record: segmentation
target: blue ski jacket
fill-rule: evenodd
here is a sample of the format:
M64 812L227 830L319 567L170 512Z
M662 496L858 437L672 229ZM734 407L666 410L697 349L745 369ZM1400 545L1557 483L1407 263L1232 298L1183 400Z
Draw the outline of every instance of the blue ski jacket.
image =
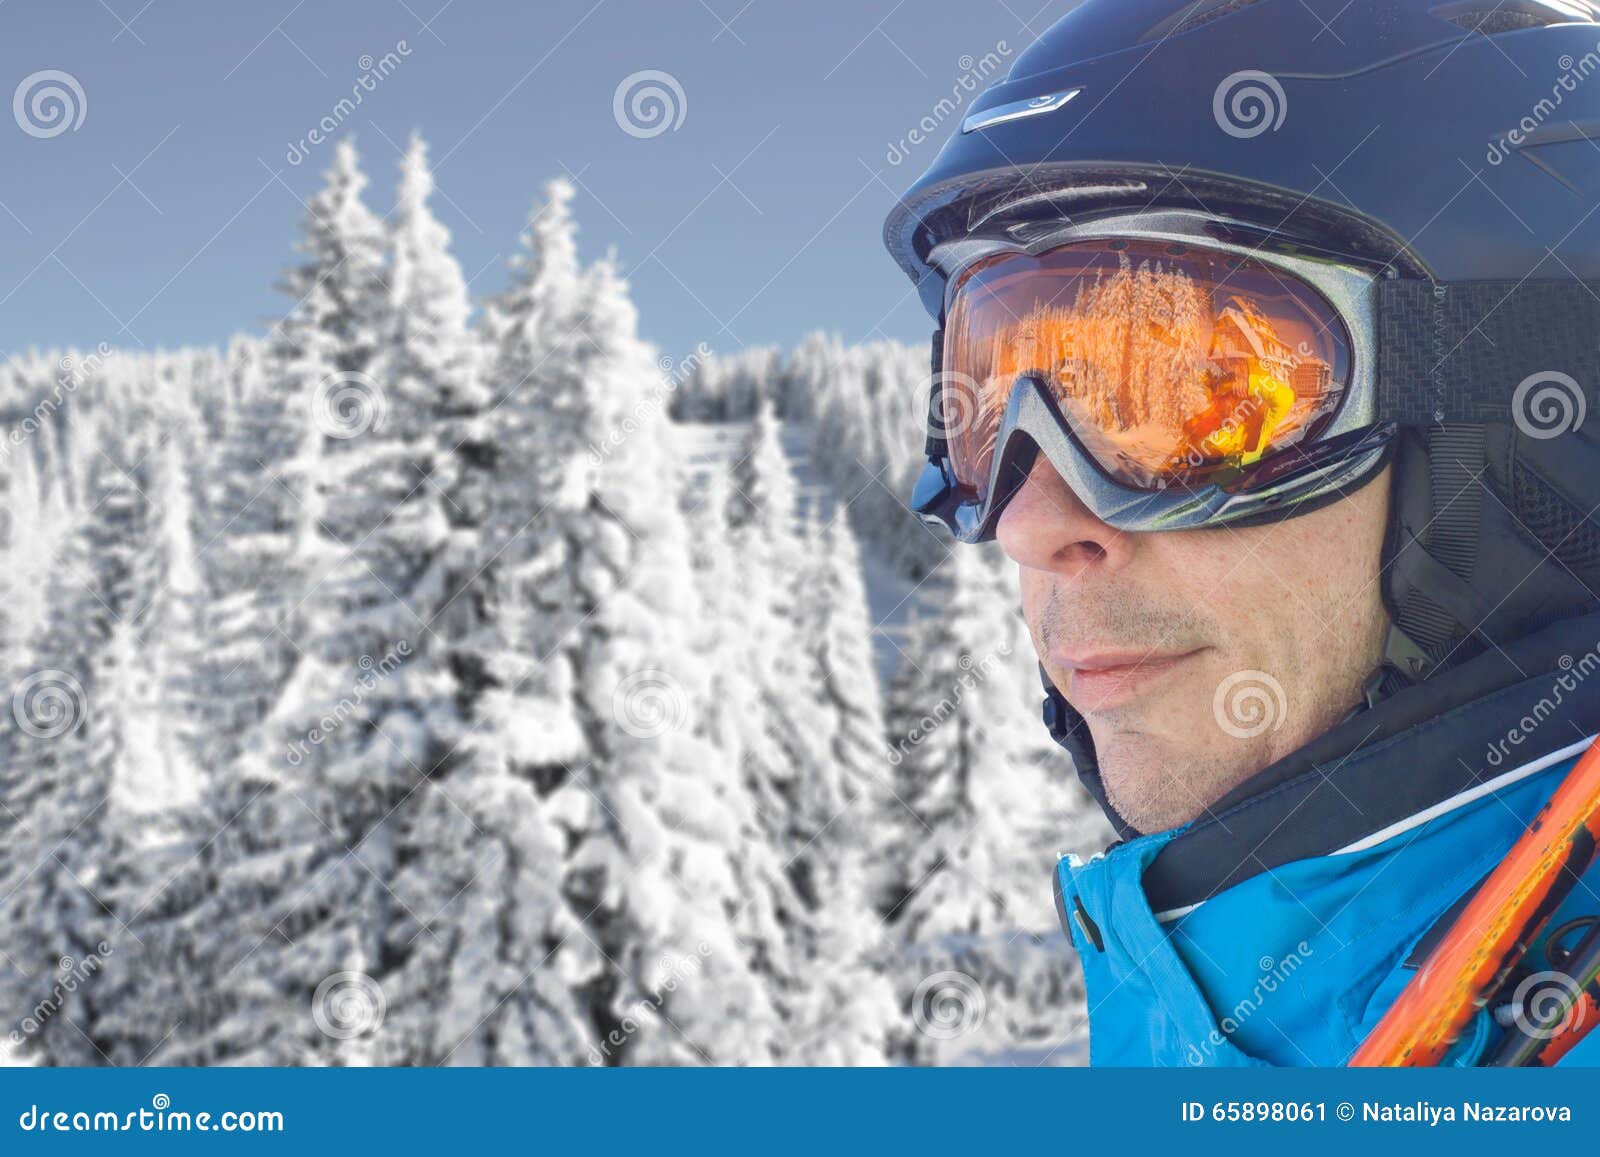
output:
M1520 835L1600 728L1600 615L1531 636L1506 652L1484 656L1356 714L1300 751L1265 770L1194 823L1173 831L1126 838L1092 858L1066 857L1057 868L1057 911L1082 961L1089 1015L1091 1064L1133 1066L1335 1066L1344 1064L1414 974L1429 949ZM1600 868L1592 867L1572 891L1506 989L1508 1002L1540 982L1551 932L1568 948L1600 909ZM1445 1063L1478 1064L1499 1039L1516 1005L1499 1003L1479 1012ZM1599 1026L1559 1063L1600 1065ZM1090 788L1100 794L1092 759L1074 752Z

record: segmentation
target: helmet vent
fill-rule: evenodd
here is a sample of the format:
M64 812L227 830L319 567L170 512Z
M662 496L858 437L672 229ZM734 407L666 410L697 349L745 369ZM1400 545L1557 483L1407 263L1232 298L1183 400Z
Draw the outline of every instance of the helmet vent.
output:
M1170 15L1147 30L1140 39L1144 42L1176 36L1186 33L1260 2L1260 0L1197 0Z
M1468 0L1439 6L1431 10L1432 14L1466 30L1488 36L1560 24L1585 23L1600 23L1600 8L1586 0L1503 0L1498 4L1485 0Z
M1037 224L1054 229L1086 203L1102 198L1119 198L1124 200L1146 193L1149 187L1142 181L1086 181L1080 184L1057 187L1042 192L1033 191L1020 195L1010 191L995 196L974 198L969 208L966 230L970 232L984 227L1004 225L1015 235L1028 232Z

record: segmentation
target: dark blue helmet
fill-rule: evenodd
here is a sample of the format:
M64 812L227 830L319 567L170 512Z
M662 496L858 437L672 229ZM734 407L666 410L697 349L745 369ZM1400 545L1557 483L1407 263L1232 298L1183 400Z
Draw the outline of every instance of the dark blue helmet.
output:
M1006 79L983 94L931 166L901 199L885 224L889 251L920 286L929 272L922 262L930 246L1022 197L1072 215L1144 205L1236 213L1340 251L1397 263L1405 275L1451 281L1553 277L1600 278L1600 146L1600 83L1600 7L1577 0L1086 0L1019 56Z

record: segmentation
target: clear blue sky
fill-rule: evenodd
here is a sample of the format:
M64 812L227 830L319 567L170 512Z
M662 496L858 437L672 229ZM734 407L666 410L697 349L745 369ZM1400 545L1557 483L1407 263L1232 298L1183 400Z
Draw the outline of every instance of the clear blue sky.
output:
M790 344L813 328L921 341L928 328L909 288L880 249L880 223L894 197L931 158L956 118L928 144L904 143L910 130L993 52L1007 63L1074 0L0 0L0 97L43 69L69 73L83 91L81 124L0 116L0 353L101 342L148 347L217 342L238 329L261 331L285 303L272 288L332 144L309 144L309 157L292 165L289 149L328 115L341 120L333 138L353 134L371 180L369 203L388 212L401 148L415 128L432 146L441 195L435 204L477 293L493 292L535 196L547 178L566 173L578 186L584 250L592 257L614 246L628 269L647 335L672 356L752 344ZM613 106L619 83L643 69L668 73L682 89L681 124L656 136L619 128ZM398 63L347 117L335 111L369 61L393 52Z

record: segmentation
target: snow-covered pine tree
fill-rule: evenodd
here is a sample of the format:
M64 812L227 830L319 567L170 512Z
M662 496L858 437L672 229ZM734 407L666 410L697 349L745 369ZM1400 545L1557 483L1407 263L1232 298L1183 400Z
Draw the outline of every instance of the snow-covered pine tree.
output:
M288 415L304 433L294 458L285 465L283 481L298 508L296 543L311 564L323 561L315 555L325 529L319 526L331 480L320 465L323 454L382 421L386 395L373 383L369 372L390 331L390 297L386 266L387 240L383 223L361 199L367 183L352 141L340 140L322 187L308 203L297 248L304 258L286 270L279 287L293 302L269 336L275 391L283 397Z
M741 537L740 545L780 568L776 573L792 576L799 559L800 547L797 537L798 499L795 481L782 442L782 425L769 401L763 398L756 404L747 438L732 469L732 492L729 497L728 525ZM787 594L779 597L779 603L788 603Z
M905 804L895 857L903 869L901 894L887 915L902 938L900 994L909 1004L921 981L955 969L972 977L983 996L964 995L983 1021L952 1040L919 1031L916 1008L900 1039L905 1056L918 1062L982 1057L1031 1045L1054 1046L1069 1030L1074 981L1063 953L1047 886L1060 834L1050 829L1054 810L1042 801L1065 797L1046 771L1026 758L1024 738L1038 724L1026 715L1011 647L1007 605L996 597L994 570L977 549L957 548L923 586L924 601L936 610L915 620L908 633L905 663L891 686L888 725L899 799Z
M0 674L5 686L12 686L32 669L29 656L43 623L53 576L53 562L64 536L73 533L77 518L70 506L64 482L48 468L49 457L32 444L13 448L0 462L0 547L7 563L0 571Z
M698 363L674 393L670 405L671 417L680 422L720 423L727 422L722 361L714 354Z
M155 495L164 550L158 570L173 581L150 608L154 634L170 634L160 683L171 688L156 713L164 730L188 749L193 779L170 784L169 805L120 809L133 850L107 900L127 927L114 946L124 954L98 985L108 1010L101 1029L111 1052L134 1062L208 1064L248 1055L261 1044L262 1026L250 1015L230 1020L236 1007L256 1008L240 960L263 934L256 908L266 902L255 879L263 858L276 854L275 834L250 807L272 782L241 757L257 757L273 742L261 729L297 659L298 606L317 591L310 570L318 528L307 504L320 435L312 424L291 348L240 338L231 343L214 389L222 402L214 417L216 446L195 463L188 442L171 436L153 462L159 467ZM299 312L284 324L309 347L334 348L313 334L314 318ZM288 281L310 287L339 276L331 269L291 271ZM180 484L199 470L191 518Z
M235 963L217 978L226 996L204 1039L173 1042L173 1053L285 1063L362 1063L377 1055L370 1035L326 1031L307 997L330 977L356 972L381 986L383 974L399 963L387 936L401 922L431 916L410 912L389 884L397 875L403 826L395 814L445 758L457 726L454 686L431 623L444 601L441 558L450 537L443 483L450 475L448 450L441 448L441 421L472 388L461 358L439 351L450 335L467 344L462 330L427 322L452 313L448 303L396 322L416 301L391 286L382 264L383 232L358 195L364 183L351 149L343 145L306 221L308 261L285 278L297 301L275 337L277 371L287 378L282 388L314 435L291 466L300 510L294 565L308 581L287 631L298 646L294 664L255 744L237 762L227 793L214 807L218 821L233 817L200 867L217 873L212 903L235 945ZM408 290L430 282L416 266L431 259L430 229L412 220L409 245L396 255ZM402 219L426 199L404 189Z
M280 288L294 303L270 336L275 354L292 364L306 361L311 375L331 369L358 372L367 370L383 342L382 314L386 292L385 256L387 247L383 222L365 205L362 194L368 182L351 139L340 140L321 189L309 200L302 224L303 235L297 247L304 260L286 270Z
M511 285L485 309L488 408L469 423L467 442L475 468L468 473L476 506L482 508L482 574L472 583L484 607L481 627L457 644L454 662L470 692L470 731L463 745L482 750L487 760L513 767L555 766L584 757L585 737L566 707L575 679L565 656L531 654L536 610L523 573L539 549L540 512L571 481L547 455L547 446L575 440L579 433L566 394L576 389L572 382L553 390L549 384L587 341L581 331L583 284L570 208L574 189L562 179L550 182L521 239L521 251L511 259Z
M839 380L846 373L848 354L839 335L816 331L807 335L793 351L783 371L784 393L783 413L787 419L815 424L825 402L837 391L848 389L850 383Z
M826 732L831 763L826 769L827 785L820 802L826 814L815 817L826 821L856 799L882 798L886 791L889 768L882 743L884 728L881 694L873 648L873 626L867 603L860 549L842 506L824 526L814 516L807 528L797 611L801 640L814 667L815 682L821 689L827 721Z
M317 453L306 399L293 394L294 380L259 342L235 340L225 360L228 403L219 416L218 444L201 498L199 560L207 594L205 611L206 667L210 691L201 716L211 740L211 765L224 769L254 740L254 730L270 710L295 659L293 636L296 605L310 589L308 545L317 529L299 495L309 494L307 468Z
M112 768L100 851L97 893L106 910L100 939L107 957L90 989L97 1046L113 1064L141 1063L203 1010L212 995L213 975L193 942L193 917L204 895L191 868L214 832L201 818L220 764L207 701L214 694L201 631L205 621L204 584L199 571L191 479L178 436L171 436L158 447L142 450L141 495L146 501L145 534L135 547L139 561L130 609L114 627L104 654L106 669L97 679L98 724L116 729L119 754Z
M810 456L816 469L848 503L852 525L886 563L915 582L944 556L937 537L917 522L904 505L916 477L926 462L922 454L929 390L927 351L892 342L876 342L844 349L814 334L797 352L790 376L790 390L809 396L814 414Z
M868 959L882 933L870 900L869 839L887 792L881 742L882 725L859 558L842 512L830 533L803 533L796 528L797 490L772 405L762 398L733 469L728 509L732 547L745 580L727 611L743 649L733 666L743 686L740 738L741 766L763 840L784 866L783 878L766 880L763 899L785 931L784 952L767 954L773 989L789 1026L785 1059L795 1063L869 1062L881 1058L891 996L869 971Z
M790 1018L806 1003L809 978L803 966L813 947L816 898L807 860L799 858L832 814L808 792L818 784L839 785L827 772L829 728L818 684L818 670L801 637L800 602L803 584L804 545L800 536L797 486L782 442L783 428L769 400L760 399L732 468L727 513L731 548L744 579L733 614L744 649L736 664L746 682L749 705L741 714L740 766L762 839L774 849L784 869L782 878L768 881L767 902L787 934L783 950L768 954L769 983Z
M584 738L557 695L543 696L541 689L570 690L570 673L559 658L547 664L535 650L537 613L522 573L534 549L532 523L544 504L539 414L522 397L558 341L571 331L581 283L561 189L529 228L526 259L513 260L512 287L488 309L480 386L440 420L454 443L453 477L447 494L450 535L440 556L445 600L434 630L442 632L458 710L449 761L407 807L401 827L405 866L394 886L415 913L390 935L405 965L389 981L395 997L381 1043L384 1057L454 1064L573 1064L586 1059L594 1037L577 993L593 964L573 970L585 947L561 892L567 836L544 799L557 784L549 769L584 757Z
M727 423L747 421L752 418L761 397L773 402L780 416L791 417L784 409L786 374L782 356L777 347L750 347L731 355L713 355L698 362L693 371L674 392L670 408L673 418L682 421Z
M205 639L206 591L201 569L192 483L181 439L173 434L146 452L149 482L145 497L150 507L149 538L141 545L149 576L136 609L137 639L149 672L152 697L142 705L160 763L147 769L128 796L132 809L168 814L191 805L201 794L213 752L212 737L204 723L203 707L216 690L209 685Z
M119 879L136 854L116 803L163 755L148 716L152 680L138 633L142 613L157 593L150 564L151 512L143 493L151 482L140 466L148 452L135 437L99 440L85 479L98 500L82 512L52 560L46 619L31 653L32 670L14 685L9 710L0 714L0 753L7 853L0 890L0 940L6 951L0 982L8 1007L17 1010L22 1055L54 1064L98 1064L117 1060L114 1041L103 1030L95 985L76 984L79 963L107 958L134 943L112 907ZM80 436L95 424L79 422Z
M789 857L790 875L808 909L803 963L804 991L796 1003L790 1060L801 1064L852 1065L881 1063L898 1015L893 987L880 972L887 934L872 900L882 892L891 828L889 766L883 745L884 721L859 550L843 508L823 527L811 506L802 536L804 556L797 595L797 642L813 666L810 682L820 695L821 757L799 784L795 799L801 830L811 834Z
M325 447L341 440L328 436L356 429L383 400L364 378L382 343L387 294L384 226L361 199L367 182L352 142L339 141L322 187L309 200L296 248L302 259L285 270L279 285L291 304L263 344L234 342L226 360L232 404L218 417L219 444L203 501L204 531L201 554L210 597L207 618L210 674L217 691L207 712L221 762L258 743L253 731L272 708L298 658L296 641L305 635L304 616L336 560L323 523L326 491L338 489L321 462Z
M422 143L414 139L403 165L393 276L399 333L384 381L396 381L434 415L432 429L444 442L428 483L440 491L447 532L432 551L435 568L429 599L438 604L425 652L450 680L456 712L436 724L450 754L395 815L398 873L390 882L400 909L385 939L385 952L396 964L383 981L392 1012L376 1042L376 1058L386 1063L491 1064L580 1063L590 1041L558 948L574 931L559 891L565 842L511 736L538 735L538 718L499 713L502 694L538 663L527 651L529 606L508 572L522 555L517 535L493 536L514 521L521 530L538 507L532 493L496 488L498 466L520 471L525 447L504 445L498 417L483 414L490 391L482 379L483 350L467 326L470 304L464 279L448 248L448 234L426 205L432 186Z
M390 315L395 332L383 352L381 379L403 395L412 392L431 409L454 415L473 414L485 404L486 391L481 379L481 348L469 326L472 307L465 278L450 250L450 232L433 214L429 202L435 188L425 141L414 134L402 161L392 239L392 266L390 270Z
M705 673L689 642L695 607L685 527L677 503L678 468L666 423L664 393L623 282L609 262L579 271L565 183L558 183L531 231L529 262L497 314L497 416L522 443L510 445L505 471L522 471L522 486L537 486L538 504L520 506L529 551L507 579L532 602L520 651L540 665L534 678L519 680L504 694L532 697L547 740L542 752L522 738L518 772L540 786L571 847L560 889L578 926L542 967L571 985L582 1003L595 1064L765 1060L766 1038L744 1024L742 1011L762 1001L761 983L751 973L730 918L743 900L737 870L739 826L724 810L734 771L693 722L706 697Z
M708 694L692 725L725 759L719 766L729 775L714 787L723 815L735 834L739 905L730 917L750 971L759 977L772 977L777 964L791 958L788 925L794 910L794 894L784 848L772 841L760 822L753 795L737 770L745 768L751 721L762 718L761 689L747 676L750 647L742 605L749 597L750 564L735 553L727 520L731 489L729 471L718 468L708 472L701 488L685 492L695 584L699 595L693 642L694 653L702 658ZM746 1056L756 1059L789 1058L796 1029L783 1023L785 993L777 982L751 987L755 1000L743 1013Z
M621 1049L607 1057L631 1064L733 1060L761 1063L769 1042L761 1021L745 1026L731 1010L760 1004L763 980L750 969L732 919L742 895L737 867L737 811L729 798L734 773L727 755L711 746L693 723L709 692L701 668L689 660L687 629L695 605L683 521L676 516L678 465L646 347L636 339L636 314L615 266L607 259L590 272L583 316L593 352L580 351L578 377L583 378L591 447L596 426L634 431L589 478L588 514L569 566L580 608L589 605L605 623L574 656L581 685L602 696L611 691L608 723L603 699L586 708L591 730L589 767L563 793L582 808L568 895L578 910L594 907L585 928L608 966L588 989L592 1016L610 1044L622 1029ZM640 535L631 550L624 535Z

